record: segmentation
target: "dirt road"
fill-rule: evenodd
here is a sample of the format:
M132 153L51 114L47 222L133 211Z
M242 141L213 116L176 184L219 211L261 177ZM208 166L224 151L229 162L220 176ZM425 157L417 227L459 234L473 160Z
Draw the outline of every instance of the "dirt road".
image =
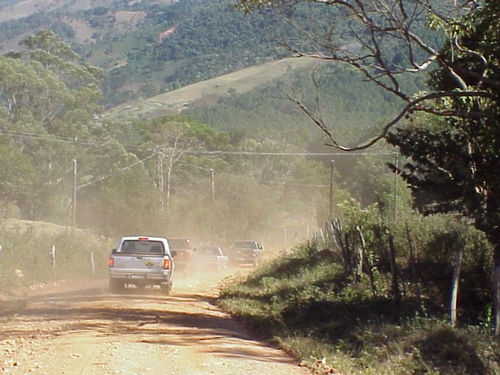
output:
M60 285L58 289L45 290L23 298L0 301L0 374L11 374L146 375L207 374L304 375L310 373L281 351L268 346L255 338L237 322L231 319L214 305L217 289L218 277L205 276L192 280L178 279L170 296L163 296L159 289L128 289L122 294L110 294L104 282L85 286Z

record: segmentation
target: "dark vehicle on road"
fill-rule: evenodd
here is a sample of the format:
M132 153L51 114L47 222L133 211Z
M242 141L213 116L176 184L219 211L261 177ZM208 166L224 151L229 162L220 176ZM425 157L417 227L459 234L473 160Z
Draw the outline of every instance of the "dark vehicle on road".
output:
M175 264L177 272L181 272L185 275L188 275L192 273L196 270L195 253L193 250L189 239L185 238L167 238L168 243L171 251L175 252L174 257Z
M246 265L250 264L256 267L262 262L263 254L263 248L257 241L251 240L240 240L234 242L230 248L225 251L229 259L230 264L235 265Z

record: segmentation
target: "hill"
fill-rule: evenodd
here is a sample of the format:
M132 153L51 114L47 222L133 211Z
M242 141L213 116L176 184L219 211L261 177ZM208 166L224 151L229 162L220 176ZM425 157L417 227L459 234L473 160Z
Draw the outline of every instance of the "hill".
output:
M223 98L236 94L242 94L258 88L274 83L288 73L295 70L310 67L316 62L306 58L287 58L280 60L274 61L260 65L254 66L189 85L175 90L145 99L136 100L113 107L104 114L104 118L121 119L133 117L146 118L156 117L167 114L179 113L187 109L203 107L216 104Z
M110 0L98 2L89 0L71 1L60 0L51 2L33 1L0 1L0 54L19 49L18 43L26 36L42 29L51 30L78 52L86 63L103 68L106 74L104 85L105 105L109 107L139 97L149 97L246 68L290 56L289 52L279 47L279 41L295 37L293 28L285 25L283 15L269 11L247 15L233 7L233 3L227 0L185 0L176 2L166 1L136 1ZM330 15L317 13L311 5L311 17L315 18L314 27L320 27ZM305 24L311 21L304 19Z

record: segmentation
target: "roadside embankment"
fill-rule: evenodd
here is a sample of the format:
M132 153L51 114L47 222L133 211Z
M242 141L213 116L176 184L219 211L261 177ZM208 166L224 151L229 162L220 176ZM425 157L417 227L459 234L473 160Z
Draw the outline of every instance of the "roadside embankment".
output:
M2 270L0 277L0 294L19 294L28 288L32 290L43 288L51 283L62 280L90 280L105 277L107 269L107 257L112 246L109 240L103 237L97 236L89 231L80 229L43 222L9 219L0 223L0 266Z
M415 300L407 289L401 300L395 300L391 295L391 278L381 272L374 274L377 294L373 293L369 278L365 273L357 280L346 272L336 251L318 248L315 244L305 244L292 252L264 265L247 277L235 282L226 284L220 295L219 304L226 311L293 355L318 374L380 375L385 374L500 374L500 347L491 336L489 328L482 324L462 325L458 328L451 327L446 316L437 310L415 310ZM431 306L436 300L429 289L422 288L422 306Z

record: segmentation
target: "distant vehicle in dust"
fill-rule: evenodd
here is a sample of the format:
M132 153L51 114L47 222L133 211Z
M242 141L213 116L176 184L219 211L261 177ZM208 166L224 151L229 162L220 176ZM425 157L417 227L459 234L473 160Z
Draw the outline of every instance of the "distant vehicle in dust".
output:
M188 275L196 271L195 253L192 248L190 240L186 238L167 238L170 250L175 253L174 260L177 272L181 272L185 275Z
M228 265L228 257L224 255L222 249L219 247L215 246L213 247L201 247L195 248L197 268L199 271L206 272L211 272L216 271L220 272L226 270Z
M255 267L257 266L262 262L264 250L260 243L254 240L239 240L234 242L230 248L225 251L229 259L229 263L232 265L251 265Z

